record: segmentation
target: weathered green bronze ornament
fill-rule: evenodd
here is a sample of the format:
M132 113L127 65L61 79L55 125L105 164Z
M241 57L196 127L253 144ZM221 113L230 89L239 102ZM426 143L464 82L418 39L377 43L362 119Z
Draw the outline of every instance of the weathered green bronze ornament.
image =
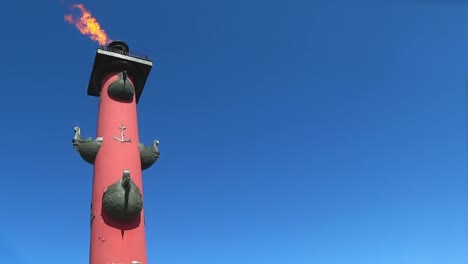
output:
M104 191L103 198L103 208L105 212L111 218L118 221L125 222L132 220L140 214L143 208L143 203L142 196L140 190L133 181L130 176L130 171L126 170L123 173L123 177L115 183L110 186Z
M159 149L158 146L159 142L158 140L154 140L153 145L152 147L148 146L143 145L145 144L140 143L138 147L139 147L141 165L141 169L144 170L149 168L156 162L160 155Z
M79 127L74 127L75 135L72 140L72 144L76 150L85 161L91 164L94 164L94 162L101 146L103 141L103 138L97 138L94 140L91 138L84 139L81 135L81 131Z
M107 91L110 98L121 101L127 102L131 102L133 99L134 93L134 89L133 84L128 80L127 71L123 71L118 74L118 79L111 83L109 86Z

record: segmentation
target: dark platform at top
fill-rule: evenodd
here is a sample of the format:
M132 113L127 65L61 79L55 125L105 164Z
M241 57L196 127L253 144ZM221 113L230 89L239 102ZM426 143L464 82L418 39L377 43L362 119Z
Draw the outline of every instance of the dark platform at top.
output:
M101 84L103 77L110 73L126 71L132 79L135 89L136 104L138 102L153 64L147 56L141 55L136 53L130 52L127 43L120 41L114 41L107 46L103 46L97 49L92 71L91 74L87 94L91 96L100 96L101 88Z

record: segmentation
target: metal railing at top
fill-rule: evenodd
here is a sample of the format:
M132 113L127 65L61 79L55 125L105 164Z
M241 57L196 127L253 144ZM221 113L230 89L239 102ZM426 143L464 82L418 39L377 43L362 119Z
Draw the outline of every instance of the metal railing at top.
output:
M120 49L110 48L106 46L100 46L100 49L107 51L113 52L116 53L133 57L145 60L150 61L149 57L145 55L140 54L133 52L128 51L124 51Z

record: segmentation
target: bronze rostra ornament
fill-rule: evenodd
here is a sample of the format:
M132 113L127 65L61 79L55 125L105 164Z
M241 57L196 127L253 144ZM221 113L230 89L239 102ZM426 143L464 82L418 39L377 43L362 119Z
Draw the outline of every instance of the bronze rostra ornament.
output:
M108 214L109 217L115 220L123 222L129 221L133 219L139 215L143 208L143 201L141 193L139 189L131 178L129 170L124 170L122 178L110 186L104 191L103 198L103 202L102 202L104 211Z
M150 168L158 159L160 155L160 152L158 147L159 143L159 140L155 140L153 141L153 145L152 147L148 146L143 145L145 144L139 143L139 146L138 144L140 154L141 168L143 170Z
M118 73L118 79L112 82L109 86L107 91L110 98L111 98L118 101L127 102L132 102L134 95L134 87L133 85L128 78L127 72L125 71L121 71L123 72Z
M94 162L101 146L103 141L103 137L99 137L94 140L90 137L86 139L82 138L81 133L81 131L79 127L74 127L75 134L72 140L72 144L76 150L85 161L91 164L94 164Z

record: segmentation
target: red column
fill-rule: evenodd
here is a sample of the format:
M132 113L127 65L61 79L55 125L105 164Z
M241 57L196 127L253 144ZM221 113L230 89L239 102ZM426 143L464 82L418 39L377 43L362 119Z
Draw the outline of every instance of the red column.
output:
M118 78L117 73L112 73L103 78L99 105L97 137L103 137L103 142L95 161L92 198L92 212L95 217L91 225L90 264L130 264L134 261L147 264L144 218L144 211L138 218L126 223L122 223L108 218L102 210L102 202L103 194L107 187L121 179L124 170L129 170L131 177L143 195L141 166L140 162L137 114L135 96L131 103L118 102L108 96L107 90L110 84ZM131 139L131 142L122 143L113 137L121 138L120 125L125 126L124 134L126 139ZM131 81L131 75L128 80Z

